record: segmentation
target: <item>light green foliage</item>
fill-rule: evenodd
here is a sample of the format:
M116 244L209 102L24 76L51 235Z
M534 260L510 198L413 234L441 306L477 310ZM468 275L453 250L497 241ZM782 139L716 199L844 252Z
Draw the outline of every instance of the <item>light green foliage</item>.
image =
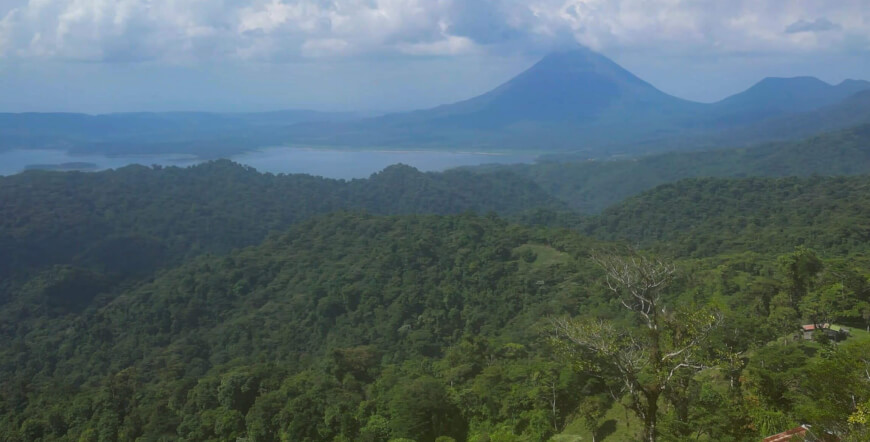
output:
M371 416L370 416L365 426L360 429L359 438L360 442L384 442L388 440L391 433L389 422L385 417L376 414Z
M827 429L847 434L849 428L849 417L861 412L858 406L863 398L870 397L870 379L866 376L870 368L870 349L865 343L854 341L837 346L833 351L815 359L805 366L798 399L796 405L796 414Z
M601 395L588 395L582 399L578 411L586 429L591 435L592 441L595 442L601 422L607 410L608 400Z

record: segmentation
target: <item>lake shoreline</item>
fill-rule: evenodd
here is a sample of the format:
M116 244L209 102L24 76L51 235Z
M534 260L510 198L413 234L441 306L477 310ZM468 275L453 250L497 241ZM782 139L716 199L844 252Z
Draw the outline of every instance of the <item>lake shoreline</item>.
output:
M366 178L393 164L405 164L425 172L439 172L453 168L497 164L511 164L534 163L541 153L419 149L344 149L335 147L289 146L273 146L221 157L254 168L263 173L284 174L305 174L336 179L349 179ZM87 172L114 169L135 164L147 166L158 165L166 167L187 167L216 159L184 154L121 154L111 155L95 154L46 149L0 151L0 176L12 175L35 169L55 171L82 171ZM86 169L66 167L71 164L88 165Z

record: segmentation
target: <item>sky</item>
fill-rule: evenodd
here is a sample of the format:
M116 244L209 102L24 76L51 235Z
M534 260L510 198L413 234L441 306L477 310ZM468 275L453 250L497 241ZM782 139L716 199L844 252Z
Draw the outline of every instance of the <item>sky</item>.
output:
M99 113L127 111L251 111L299 108L336 111L390 111L423 108L464 99L486 91L526 69L548 52L584 45L606 55L664 91L683 98L711 102L741 91L767 76L815 76L833 84L847 78L870 79L870 0L36 0L0 0L0 112L51 111Z

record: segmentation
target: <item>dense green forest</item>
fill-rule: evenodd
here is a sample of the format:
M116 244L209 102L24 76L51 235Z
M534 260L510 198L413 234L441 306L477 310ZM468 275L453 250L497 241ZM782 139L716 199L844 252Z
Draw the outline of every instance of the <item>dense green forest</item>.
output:
M482 170L511 171L530 178L548 192L583 213L598 213L628 197L663 184L694 177L810 176L815 174L829 176L866 174L870 172L870 125L865 124L842 131L820 134L801 141L773 143L736 149L722 149L700 152L675 152L638 158L618 159L610 161L585 161L574 158L558 157L559 161L554 160L531 165L489 166Z
M51 420L40 401L17 395L14 380L25 381L36 397L67 391L68 406L84 400L89 406L74 412L86 415L63 417L63 433L84 434L93 431L152 437L176 435L183 439L222 438L244 435L247 416L253 409L274 421L257 423L271 429L292 390L316 388L295 399L297 409L281 411L295 417L275 427L265 441L284 433L289 440L320 440L343 434L352 441L373 414L390 416L389 408L411 405L418 399L406 396L404 404L392 404L390 395L411 395L394 387L412 379L433 396L431 406L454 409L441 380L425 377L448 346L465 342L467 354L457 354L456 381L475 375L484 361L462 361L485 356L477 351L493 344L486 340L511 327L517 340L528 341L535 319L581 301L573 294L591 270L562 251L536 243L562 244L562 238L477 217L443 218L431 217L379 218L356 215L335 215L308 222L255 248L246 249L224 257L203 258L158 277L154 282L117 296L99 308L56 318L33 330L4 333L3 377L6 406L38 422ZM115 403L101 405L98 395L106 381L124 371L138 386L120 410ZM17 300L17 313L38 312L50 301L37 296ZM239 378L234 405L217 396L228 374ZM554 255L546 265L534 265L537 246ZM587 243L574 241L561 246L577 255ZM383 397L366 400L368 388L384 388ZM231 420L232 427L220 430L208 419ZM503 349L525 354L520 345ZM164 401L181 401L176 411ZM65 402L56 402L57 410L69 410ZM58 351L53 359L37 355ZM189 393L205 396L188 402Z
M586 219L583 228L588 235L609 240L625 240L636 246L647 248L651 246L681 256L708 256L745 251L784 253L798 245L806 246L830 256L870 253L870 176L840 177L814 176L809 178L757 178L735 179L718 178L690 179L663 185L611 207L598 216Z
M222 160L186 169L136 166L96 173L31 171L0 180L0 441L360 441L383 442L649 440L753 441L806 423L814 433L867 441L870 409L870 262L867 255L870 209L868 177L690 179L660 186L585 219L521 173L423 172L396 165L365 180L341 181L301 175L269 175ZM799 335L801 325L851 328L849 335L830 329ZM783 175L801 173L784 165Z
M468 212L511 214L537 207L557 210L565 206L529 181L507 172L483 176L464 171L453 171L441 174L423 173L404 165L391 166L367 179L347 181L326 179L302 174L284 175L262 174L251 168L222 160L187 168L131 166L97 173L57 173L34 171L0 178L0 246L5 252L0 257L0 277L20 279L41 271L59 272L57 266L85 267L111 278L148 275L158 268L166 268L203 253L225 253L235 248L258 244L272 231L283 231L290 225L316 215L341 210L363 210L377 214L425 213L444 214Z
M636 318L619 307L602 283L604 272L588 256L608 246L567 231L520 227L494 218L421 216L385 217L339 214L313 219L259 245L222 256L202 257L158 276L152 282L106 296L77 312L70 311L62 293L30 291L3 306L2 427L8 440L302 440L448 440L540 440L582 432L586 421L602 437L623 438L639 432L642 426L622 408L617 380L591 370L560 352L548 319L566 316L606 318L630 331ZM868 341L862 333L839 345L823 342L769 343L780 336L790 336L796 323L822 315L843 324L865 326L860 310L870 298L866 270L861 261L821 260L805 248L778 257L748 254L678 262L678 275L663 301L670 305L710 305L722 312L722 323L696 351L709 355L710 368L680 379L662 400L660 438L680 440L697 432L701 440L748 440L804 422L852 433L864 428L848 421L861 418L853 404L870 400L870 388L863 373ZM35 328L15 327L16 319L28 315L43 318ZM852 397L836 396L845 381ZM732 359L717 355L727 349Z

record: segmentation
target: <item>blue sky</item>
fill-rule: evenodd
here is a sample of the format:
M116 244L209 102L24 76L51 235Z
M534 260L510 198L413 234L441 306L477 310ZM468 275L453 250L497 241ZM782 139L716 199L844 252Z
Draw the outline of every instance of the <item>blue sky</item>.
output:
M487 90L523 70L548 51L583 44L601 52L667 92L690 100L713 101L746 88L766 76L814 75L830 82L870 76L870 7L864 0L225 0L0 0L0 111L76 111L89 112L183 110L239 111L296 108L331 110L397 110L427 107L468 97Z

